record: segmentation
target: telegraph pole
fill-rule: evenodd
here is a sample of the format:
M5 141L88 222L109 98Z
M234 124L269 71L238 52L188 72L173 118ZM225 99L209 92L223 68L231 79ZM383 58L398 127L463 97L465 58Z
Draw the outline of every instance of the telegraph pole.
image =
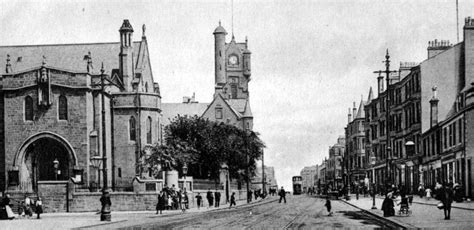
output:
M385 126L386 134L386 176L385 178L389 181L387 182L392 182L391 173L389 172L390 170L390 161L392 158L391 150L390 127L390 93L390 74L398 72L399 71L394 70L390 70L390 56L387 48L385 57L385 61L383 61L385 64L386 69L382 70L374 71L374 73L379 74L379 75L385 73L386 77L386 117L386 128Z

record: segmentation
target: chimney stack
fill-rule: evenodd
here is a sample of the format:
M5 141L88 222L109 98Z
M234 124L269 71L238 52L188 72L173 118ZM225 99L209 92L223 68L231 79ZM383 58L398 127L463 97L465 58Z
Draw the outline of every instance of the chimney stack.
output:
M465 80L466 84L468 84L472 82L474 82L474 64L472 64L474 61L474 18L469 17L465 19L465 24L463 28L464 42L464 60L465 76Z
M348 123L350 123L352 121L351 116L351 110L352 109L348 108Z
M452 47L452 46L449 41L450 40L442 40L438 41L436 38L435 40L431 41L428 42L429 45L427 49L428 53L428 59L429 59L448 49Z
M435 85L432 89L433 93L433 96L429 102L430 102L430 123L430 127L436 126L438 123L438 104L439 100L437 97L437 88Z

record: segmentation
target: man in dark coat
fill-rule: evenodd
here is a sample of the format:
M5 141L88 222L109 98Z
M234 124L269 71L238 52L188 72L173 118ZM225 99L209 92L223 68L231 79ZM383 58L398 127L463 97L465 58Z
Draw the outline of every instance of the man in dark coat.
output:
M285 204L286 202L286 192L283 187L284 186L282 186L279 192L280 200L279 198L279 202L280 204L283 198L284 202Z
M213 197L214 199L212 191L209 189L207 193L206 197L208 201L209 207L207 208L211 208L213 205Z
M215 200L215 207L219 207L220 203L221 193L217 191L217 188L214 194Z
M447 185L446 184L441 188L440 197L443 204L445 218L443 219L448 220L450 219L451 207L451 203L452 205L454 195L453 194L452 185L451 183Z

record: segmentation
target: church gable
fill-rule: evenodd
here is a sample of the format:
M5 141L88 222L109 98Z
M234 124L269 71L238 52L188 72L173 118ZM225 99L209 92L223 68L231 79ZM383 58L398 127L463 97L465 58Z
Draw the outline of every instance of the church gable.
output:
M159 93L158 84L155 84L151 67L150 58L146 37L143 35L139 46L137 51L136 70L135 78L133 82L139 84L140 91L144 92L155 93Z
M233 125L238 125L238 122L240 118L240 114L236 111L225 101L223 97L219 94L214 99L203 114L202 117L217 122L222 122Z

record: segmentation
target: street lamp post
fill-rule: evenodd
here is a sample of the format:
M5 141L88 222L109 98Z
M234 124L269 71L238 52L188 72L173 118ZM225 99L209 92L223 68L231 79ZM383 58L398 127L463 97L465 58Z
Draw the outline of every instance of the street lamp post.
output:
M102 149L103 171L103 191L102 195L100 199L102 207L101 210L101 221L111 221L111 212L110 208L111 204L110 198L110 194L108 190L107 166L106 143L106 123L105 118L106 114L105 109L105 81L104 83L105 78L104 71L105 73L103 62L100 71L101 73L100 78L101 84L100 82L101 88L101 121L102 143Z
M372 199L373 197L372 204L372 208L370 209L378 209L376 208L375 199L375 194L376 196L375 188L375 184L373 179L372 188ZM373 155L371 158L371 163L372 167L374 167L376 163L376 159ZM375 176L373 173L372 177L375 178ZM374 171L375 173L375 170Z

